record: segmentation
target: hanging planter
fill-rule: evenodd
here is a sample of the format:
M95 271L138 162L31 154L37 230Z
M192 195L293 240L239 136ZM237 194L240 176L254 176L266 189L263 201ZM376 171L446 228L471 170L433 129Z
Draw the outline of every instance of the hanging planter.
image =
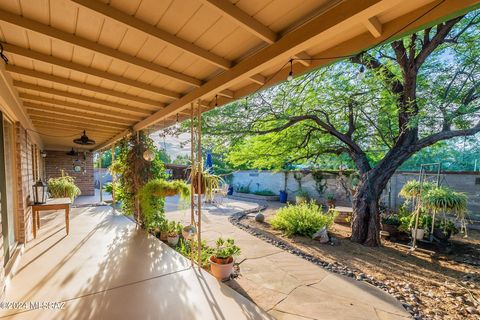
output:
M417 180L411 180L407 182L406 182L399 193L399 195L408 200L419 197L422 193L425 193L434 188L435 188L435 184L428 182L423 182L421 183Z
M225 182L223 180L220 176L204 171L200 173L200 188L199 187L199 178L197 172L192 172L193 176L191 180L193 184L195 193L205 195L206 201L210 201L214 199L215 191L219 189L221 184ZM200 193L197 191L200 189Z

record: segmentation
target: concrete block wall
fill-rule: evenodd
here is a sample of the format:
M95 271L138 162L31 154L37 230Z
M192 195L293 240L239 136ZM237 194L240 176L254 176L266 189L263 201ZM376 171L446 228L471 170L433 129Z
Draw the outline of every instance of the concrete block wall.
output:
M90 151L86 153L81 152L76 156L71 156L66 154L66 151L57 151L47 150L46 152L45 165L46 179L60 177L62 168L66 174L75 178L75 183L80 189L83 195L95 195L94 184L93 155ZM82 166L82 172L76 172L73 170L74 162Z
M246 170L233 173L232 184L235 188L241 186L249 186L251 192L259 190L269 190L278 194L280 190L284 190L285 186L285 172ZM440 175L440 184L451 188L457 191L466 193L468 198L468 207L471 212L480 212L480 172L445 172ZM329 172L322 173L326 181L326 185L322 194L317 193L316 182L311 173L304 171L302 174L302 188L309 192L312 197L324 201L327 194L333 193L337 200L337 205L347 206L351 206L351 194L344 189L339 181L337 174ZM393 209L398 207L405 201L398 194L405 183L410 180L414 179L418 179L418 172L398 172L394 174L382 195L382 202L387 206ZM299 186L294 176L295 172L287 172L287 184L288 200L293 201L298 190ZM435 180L435 175L429 175L427 180L431 181Z

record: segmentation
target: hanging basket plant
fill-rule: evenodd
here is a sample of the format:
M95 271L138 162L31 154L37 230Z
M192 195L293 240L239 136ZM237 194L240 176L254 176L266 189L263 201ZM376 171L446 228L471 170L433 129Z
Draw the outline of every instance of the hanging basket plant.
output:
M112 174L121 174L123 171L123 166L121 162L117 161L113 161L111 165L108 167L108 171Z
M155 179L150 181L141 189L140 193L145 194L148 196L161 197L165 197L174 196L179 194L182 199L188 199L190 193L190 189L188 185L184 182L180 180L167 181L162 179Z
M399 195L408 200L419 197L422 193L425 193L434 188L435 188L435 184L428 182L422 182L422 183L417 180L411 180L407 182L406 182L402 188L399 194Z
M422 198L422 203L425 208L436 211L442 211L446 213L450 212L455 214L459 217L462 217L467 210L467 196L463 193L454 191L449 188L445 187L437 187L439 188L434 188L425 193Z
M206 200L213 200L215 194L215 190L219 189L221 185L224 181L220 176L204 171L200 175L200 194L205 195ZM193 178L191 178L194 188L195 193L198 193L199 187L199 175L193 172Z

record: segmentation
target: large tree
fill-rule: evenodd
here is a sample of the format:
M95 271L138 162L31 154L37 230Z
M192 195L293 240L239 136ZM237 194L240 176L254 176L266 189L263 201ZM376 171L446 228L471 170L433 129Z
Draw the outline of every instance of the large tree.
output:
M234 163L263 168L279 167L288 163L317 164L326 153L349 156L360 176L360 181L353 199L352 241L371 246L379 245L379 200L382 192L394 172L415 153L440 141L460 136L470 136L480 131L479 113L480 105L480 49L479 12L472 12L466 16L456 18L383 45L251 96L245 102L237 102L209 113L203 118L206 132L231 147L229 158Z

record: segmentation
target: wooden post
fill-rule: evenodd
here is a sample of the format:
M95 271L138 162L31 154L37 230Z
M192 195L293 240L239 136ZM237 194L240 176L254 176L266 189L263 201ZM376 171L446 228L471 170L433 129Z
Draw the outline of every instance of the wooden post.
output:
M191 169L190 175L191 181L190 190L191 212L191 226L195 226L195 198L194 191L195 193L194 182L194 175L196 174L195 165L195 156L194 149L195 145L194 136L194 102L191 103L190 116L191 122L190 126L191 140ZM195 258L193 250L194 246L193 236L190 240L191 256L191 263L193 268Z
M198 197L197 202L198 218L197 238L198 244L197 242L198 248L198 267L201 271L201 207L202 185L202 166L201 143L201 116L200 101L198 101L197 106L197 123L196 121L197 127L197 158L198 172L197 170L198 178L198 191L197 189Z
M115 210L116 203L115 200L115 191L116 177L115 173L112 172L112 207L114 212ZM115 144L113 144L111 148L112 157L111 155L112 160L112 164L114 163L115 159Z

